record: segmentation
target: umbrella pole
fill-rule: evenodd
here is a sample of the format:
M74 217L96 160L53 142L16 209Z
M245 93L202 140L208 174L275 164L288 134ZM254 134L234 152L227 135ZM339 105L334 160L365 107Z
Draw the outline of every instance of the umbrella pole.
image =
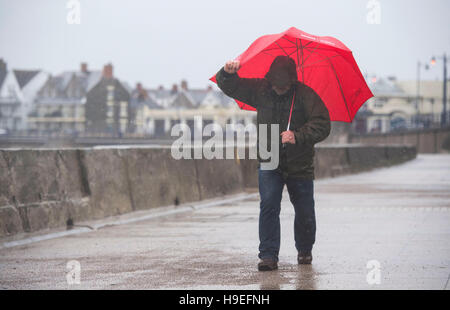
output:
M291 120L292 114L293 106L295 99L295 95L296 93L294 89L294 92L293 97L291 105L289 118L287 127L287 131L289 131L290 127ZM286 147L286 143L283 143L282 147L284 148Z

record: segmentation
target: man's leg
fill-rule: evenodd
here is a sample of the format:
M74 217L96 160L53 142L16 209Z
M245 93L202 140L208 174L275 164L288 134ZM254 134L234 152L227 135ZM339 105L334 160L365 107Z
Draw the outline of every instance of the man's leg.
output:
M258 169L258 175L260 199L259 234L260 243L259 248L259 253L258 257L261 259L271 259L278 262L278 257L280 246L280 221L279 217L281 206L282 193L284 185L284 181L281 174L276 170L264 170Z
M313 180L302 180L290 178L287 181L287 186L290 198L295 210L294 230L295 240L295 245L298 252L306 253L311 252L313 245L315 241L316 225L314 205L314 187Z

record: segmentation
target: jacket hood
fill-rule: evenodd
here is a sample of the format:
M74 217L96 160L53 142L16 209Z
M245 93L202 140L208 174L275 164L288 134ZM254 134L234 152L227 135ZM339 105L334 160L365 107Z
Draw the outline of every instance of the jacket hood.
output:
M294 60L288 56L277 56L272 63L268 72L266 73L265 78L273 85L281 87L288 85L286 84L291 84L296 82L298 78L296 68L296 64Z

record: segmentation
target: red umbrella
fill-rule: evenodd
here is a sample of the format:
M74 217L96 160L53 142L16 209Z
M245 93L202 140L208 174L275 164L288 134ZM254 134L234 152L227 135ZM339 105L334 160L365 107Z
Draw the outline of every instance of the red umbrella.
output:
M252 43L248 49L235 59L240 61L241 66L238 73L241 78L263 78L268 71L271 64L275 57L282 55L290 56L297 64L297 73L299 81L309 86L317 93L328 108L331 120L338 121L351 122L359 109L373 95L366 83L350 50L340 41L332 37L311 35L293 27L281 33L262 36ZM256 109L236 99L236 101L241 109L250 110ZM215 75L209 80L216 82Z

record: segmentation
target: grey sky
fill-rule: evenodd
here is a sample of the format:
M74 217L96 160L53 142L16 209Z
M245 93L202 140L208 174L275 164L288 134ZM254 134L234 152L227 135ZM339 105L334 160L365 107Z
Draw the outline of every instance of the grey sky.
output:
M240 54L259 36L283 31L292 26L312 34L333 36L339 39L351 49L362 72L381 76L394 75L402 79L416 79L416 60L428 61L432 55L450 53L450 29L448 19L450 11L450 0L379 0L381 7L381 25L371 25L366 22L368 0L262 1L228 0L224 1L202 0L197 1L153 0L81 0L81 25L69 25L66 21L68 10L66 6L67 0L0 0L0 57L7 61L10 68L28 69L39 68L56 74L64 70L78 69L81 61L86 61L91 69L101 69L105 63L112 62L117 76L133 85L140 80L146 87L169 86L185 78L191 87L204 87L212 82L207 81L226 61ZM442 64L438 63L431 71L422 73L425 79L442 79Z

